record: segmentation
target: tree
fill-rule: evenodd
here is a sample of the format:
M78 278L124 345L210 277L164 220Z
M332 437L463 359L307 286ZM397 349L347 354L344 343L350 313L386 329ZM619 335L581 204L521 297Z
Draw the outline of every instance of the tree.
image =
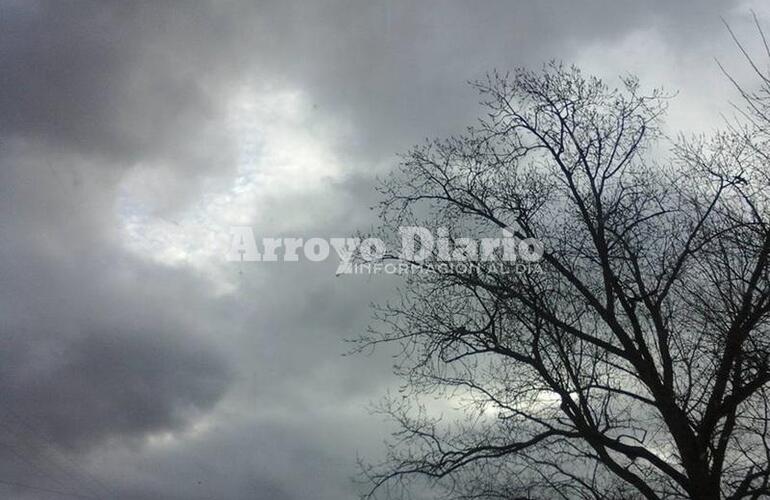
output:
M415 478L426 478L452 498L740 499L770 496L769 316L770 312L770 163L767 156L770 134L770 80L762 73L760 92L745 92L744 120L711 138L667 141L660 129L669 96L659 90L643 93L636 78L622 78L619 89L554 62L539 72L519 70L512 75L494 74L477 84L487 115L461 135L415 147L404 156L400 168L383 183L382 219L388 235L404 225L447 228L450 237L487 235L499 229L514 227L518 238L536 238L545 249L537 271L523 271L501 259L462 269L451 266L408 275L398 301L379 307L375 326L360 340L362 348L386 342L401 345L397 372L405 378L401 394L386 399L381 407L398 425L386 462L364 469L373 486L368 496L397 491L400 499ZM444 421L434 408L439 400L461 409L459 417Z

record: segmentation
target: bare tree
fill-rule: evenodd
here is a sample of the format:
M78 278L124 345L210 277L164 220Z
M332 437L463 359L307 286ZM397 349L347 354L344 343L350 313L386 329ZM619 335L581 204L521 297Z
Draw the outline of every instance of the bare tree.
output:
M667 141L659 129L669 96L658 90L644 93L635 78L623 78L618 89L554 62L539 72L521 70L512 75L494 74L477 85L487 114L464 134L417 147L404 156L400 169L384 183L383 221L391 233L400 226L446 227L450 237L487 235L501 228L515 227L517 238L535 238L543 243L542 261L533 269L501 260L480 262L465 270L453 266L407 275L400 299L379 309L377 323L362 341L362 348L385 342L401 345L397 371L405 378L402 392L381 405L398 425L386 462L364 468L373 486L368 496L390 493L402 499L416 478L426 478L450 498L741 499L770 497L769 388L770 240L769 81L763 74L759 93L744 92L746 120L711 139Z

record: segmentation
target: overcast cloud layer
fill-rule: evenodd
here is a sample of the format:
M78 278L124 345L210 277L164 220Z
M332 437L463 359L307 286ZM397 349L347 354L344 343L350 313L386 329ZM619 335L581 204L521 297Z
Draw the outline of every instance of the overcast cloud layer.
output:
M495 68L536 67L555 57L610 78L633 71L647 84L680 92L670 109L670 130L710 131L729 108L730 88L714 62L714 57L742 71L720 15L752 46L751 9L770 24L770 11L758 2L446 2L47 2L0 0L0 498L60 498L337 500L356 498L356 455L377 458L388 427L366 407L395 385L387 351L367 357L342 357L346 339L367 328L369 304L389 296L395 283L382 277L334 276L335 264L236 264L223 261L230 224L251 225L263 236L345 236L374 225L375 179L396 163L395 155L425 138L460 131L478 115L477 98L466 83Z

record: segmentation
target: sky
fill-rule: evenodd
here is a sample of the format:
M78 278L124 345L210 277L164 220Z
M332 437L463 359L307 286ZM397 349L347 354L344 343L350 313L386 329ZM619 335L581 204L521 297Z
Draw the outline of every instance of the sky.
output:
M667 132L709 134L718 128L736 96L714 59L750 85L750 76L722 21L727 22L751 51L759 48L750 10L770 29L770 8L757 1L542 1L323 1L97 2L0 0L0 498L344 500L357 498L358 457L377 462L391 427L370 406L400 383L391 374L393 355L386 348L369 355L343 356L371 321L371 305L391 297L398 280L385 276L335 276L336 262L234 263L224 259L231 225L251 226L259 237L344 237L376 227L376 186L412 144L462 131L482 113L470 82L495 69L537 68L552 58L572 63L617 85L619 75L637 74L645 88L662 87L673 92Z

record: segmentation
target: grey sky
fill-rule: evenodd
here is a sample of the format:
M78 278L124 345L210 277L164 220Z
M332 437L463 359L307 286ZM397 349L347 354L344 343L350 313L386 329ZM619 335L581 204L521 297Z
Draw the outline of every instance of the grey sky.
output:
M750 47L756 44L749 9L770 24L770 10L759 2L480 2L96 2L0 0L0 366L0 497L18 499L67 498L61 492L95 498L146 499L353 499L356 454L376 458L388 429L366 406L397 384L390 375L391 359L385 350L370 357L341 357L349 347L342 341L366 328L370 304L389 296L395 281L380 277L334 276L335 264L234 264L224 262L220 245L229 224L252 225L264 236L346 236L373 225L374 183L411 144L464 129L478 115L477 97L466 83L490 70L539 65L554 57L609 77L634 71L646 86L662 86L680 93L671 108L671 130L709 131L729 109L730 87L713 60L717 56L740 76L744 70L719 16L727 20Z

